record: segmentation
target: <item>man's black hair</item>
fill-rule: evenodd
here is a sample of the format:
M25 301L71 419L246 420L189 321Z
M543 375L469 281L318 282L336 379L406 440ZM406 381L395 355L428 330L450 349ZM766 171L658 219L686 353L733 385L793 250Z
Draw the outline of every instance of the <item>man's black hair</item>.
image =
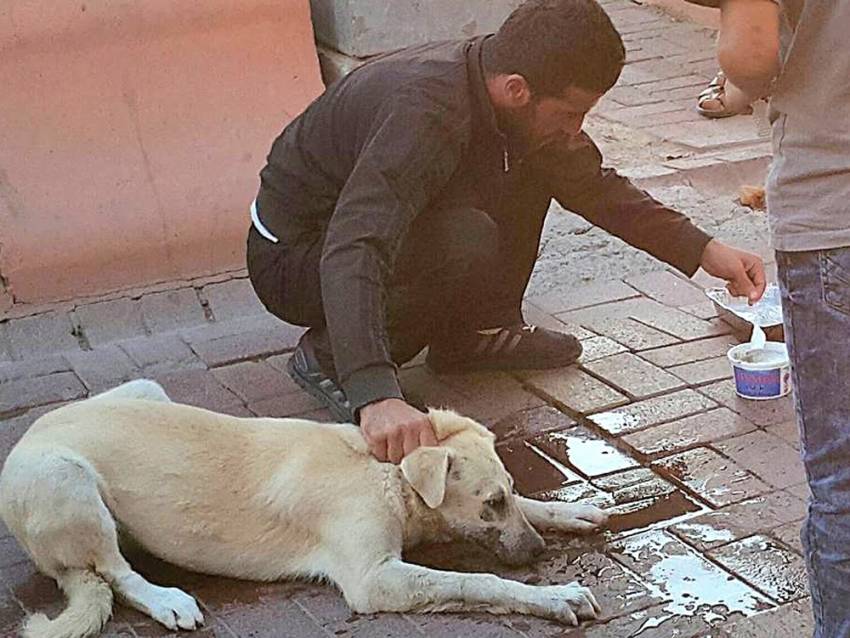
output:
M520 74L525 78L536 97L558 97L570 86L603 93L615 85L624 64L625 50L622 40L607 14L595 0L527 0L510 15L495 35L486 40L484 51L484 67L487 74Z

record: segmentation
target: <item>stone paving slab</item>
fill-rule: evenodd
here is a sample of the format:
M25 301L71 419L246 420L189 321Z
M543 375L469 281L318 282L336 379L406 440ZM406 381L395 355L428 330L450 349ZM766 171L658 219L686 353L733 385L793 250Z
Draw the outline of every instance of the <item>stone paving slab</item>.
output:
M590 421L610 434L616 436L640 430L674 420L678 418L685 417L717 407L717 403L707 397L689 389L685 389L668 394L634 403L609 411L588 416Z
M811 609L811 602L807 600L801 600L766 612L757 616L738 620L724 628L723 637L734 638L796 638L813 635L814 626Z
M567 429L575 425L575 421L571 419L562 412L551 406L546 406L517 412L497 421L490 426L490 430L496 435L498 442L509 441L516 438L529 438L547 432Z
M141 300L141 311L145 325L151 333L159 333L173 331L181 328L205 324L206 320L206 315L198 297L197 291L193 288L184 288L145 295Z
M95 346L111 342L145 335L147 332L142 310L142 304L139 300L127 297L82 305L75 308L74 313L89 344Z
M805 482L806 478L799 452L780 438L763 431L754 431L737 437L712 443L712 447L776 488L788 488Z
M19 379L37 377L70 370L70 365L65 357L58 355L47 355L49 356L16 361L9 361L0 363L0 384Z
M774 492L703 514L698 517L676 524L669 528L672 533L700 551L713 549L760 532L767 532L791 524L796 528L798 536L800 524L805 515L806 509L804 501L786 492Z
M48 312L43 314L22 318L8 323L6 327L6 336L10 345L10 351L15 359L24 359L54 354L58 352L78 349L79 345L74 333L74 327L67 314L59 312Z
M177 334L166 334L131 339L119 342L117 346L127 353L146 376L168 373L191 368L201 368L206 366L183 340Z
M71 372L60 372L49 375L11 381L0 385L0 415L14 413L33 407L82 398L86 395L86 389L76 375Z
M125 351L113 343L103 347L87 351L71 352L65 355L73 371L91 393L98 393L116 385L142 376L141 370Z
M619 543L620 547L614 554L615 559L634 572L645 577L667 601L666 612L678 615L701 617L706 623L719 624L735 612L748 613L768 609L775 606L769 598L744 581L725 571L674 537L663 531L654 531L628 537ZM704 602L704 606L697 607L694 603L695 597Z
M707 448L697 448L666 457L653 463L654 467L668 474L672 478L678 481L686 488L716 508L735 503L763 494L771 492L770 486L732 461Z
M268 313L254 292L250 282L247 278L239 278L205 286L202 291L202 295L207 301L213 317L219 321L235 319L250 315Z
M438 379L467 399L461 403L463 413L479 421L495 421L515 413L543 406L545 401L525 388L518 380L503 372L480 372L460 375L439 375Z
M769 536L779 541L785 546L798 554L803 555L803 551L801 536L801 528L803 524L803 519L796 521L792 521L783 525L776 527L769 531Z
M680 378L690 386L695 387L726 379L731 379L733 375L732 368L728 359L726 356L722 356L686 364L669 368L669 372Z
M576 413L585 414L606 410L629 402L628 397L576 367L572 366L570 368L553 371L539 371L523 373L521 376L528 386L535 389L559 404Z
M632 277L626 280L629 285L649 297L666 305L680 307L699 303L705 301L705 293L690 281L665 270L645 274L640 276Z
M807 595L807 583L804 563L800 556L779 545L768 537L755 535L711 551L707 554L720 564L735 573L775 601L783 603L801 599Z
M622 353L584 364L583 367L598 377L602 378L633 399L642 399L683 388L686 384L676 377L662 370L631 353Z
M699 414L686 417L666 424L654 426L622 437L623 442L644 457L656 458L747 433L755 429L755 425L724 407ZM721 447L723 443L714 443L715 447Z
M692 364L705 360L725 356L729 349L739 342L731 335L722 336L704 339L641 352L640 356L654 364L664 368Z
M205 340L201 338L192 341L191 347L198 356L207 366L212 367L222 366L231 363L257 358L264 355L280 353L290 351L294 348L304 329L287 325L278 321L278 325L271 326Z
M530 324L535 325L549 329L574 335L578 340L585 340L597 336L596 334L576 324L572 324L561 320L543 310L530 302L527 301L523 303L522 308L525 321Z
M793 405L790 396L769 401L755 401L743 399L735 393L734 385L732 381L727 380L699 388L699 392L727 407L759 426L763 427L790 422L795 418Z
M617 354L629 351L625 346L607 337L601 336L596 336L583 340L581 343L583 350L580 360L581 365Z
M557 289L539 297L531 297L528 301L545 312L552 314L556 314L587 307L589 307L639 296L639 291L623 282L615 280L608 282L602 282L576 288L562 289Z

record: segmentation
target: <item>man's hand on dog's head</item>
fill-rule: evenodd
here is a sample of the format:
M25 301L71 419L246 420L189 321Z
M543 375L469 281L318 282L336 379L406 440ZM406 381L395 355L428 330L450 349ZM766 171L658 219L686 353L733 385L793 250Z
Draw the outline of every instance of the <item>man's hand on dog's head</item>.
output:
M401 463L402 458L421 446L436 446L437 442L432 423L426 414L398 398L391 398L365 405L360 411L360 428L371 452L377 459L383 462L389 461L395 464Z

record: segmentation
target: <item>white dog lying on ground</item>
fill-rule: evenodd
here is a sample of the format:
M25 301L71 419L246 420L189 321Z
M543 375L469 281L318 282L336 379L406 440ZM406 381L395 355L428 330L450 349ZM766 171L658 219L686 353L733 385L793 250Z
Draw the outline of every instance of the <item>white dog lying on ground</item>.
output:
M178 589L155 586L133 570L119 551L118 532L127 534L153 555L190 570L238 578L269 581L290 578L325 578L338 585L351 608L359 613L394 612L477 611L532 614L570 624L597 616L599 608L591 592L575 583L559 586L531 586L486 574L466 574L429 569L403 562L402 549L422 542L466 539L482 544L508 563L526 563L542 551L545 542L533 527L576 533L591 533L606 522L605 514L593 506L533 501L513 494L512 481L496 454L493 435L476 422L449 411L430 410L440 446L416 449L398 466L375 461L355 425L321 424L300 419L238 418L171 402L159 384L139 379L92 398L60 408L38 419L9 455L0 477L0 515L41 571L55 579L69 600L66 610L53 621L38 613L27 620L23 635L33 638L83 637L98 633L111 614L113 595L172 629L193 629L204 621L195 599Z

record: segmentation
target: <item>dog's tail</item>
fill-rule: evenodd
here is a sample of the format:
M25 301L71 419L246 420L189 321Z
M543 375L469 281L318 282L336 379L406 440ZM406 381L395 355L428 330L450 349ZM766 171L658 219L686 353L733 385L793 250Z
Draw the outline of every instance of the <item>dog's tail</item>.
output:
M44 614L35 614L29 617L23 629L23 638L86 638L98 634L111 616L113 596L110 586L93 571L75 569L68 571L57 577L57 581L67 598L68 604L65 610L53 620L49 620Z
M91 399L141 399L168 403L171 401L162 386L153 380L145 379L137 379L123 384L104 392L91 397Z

